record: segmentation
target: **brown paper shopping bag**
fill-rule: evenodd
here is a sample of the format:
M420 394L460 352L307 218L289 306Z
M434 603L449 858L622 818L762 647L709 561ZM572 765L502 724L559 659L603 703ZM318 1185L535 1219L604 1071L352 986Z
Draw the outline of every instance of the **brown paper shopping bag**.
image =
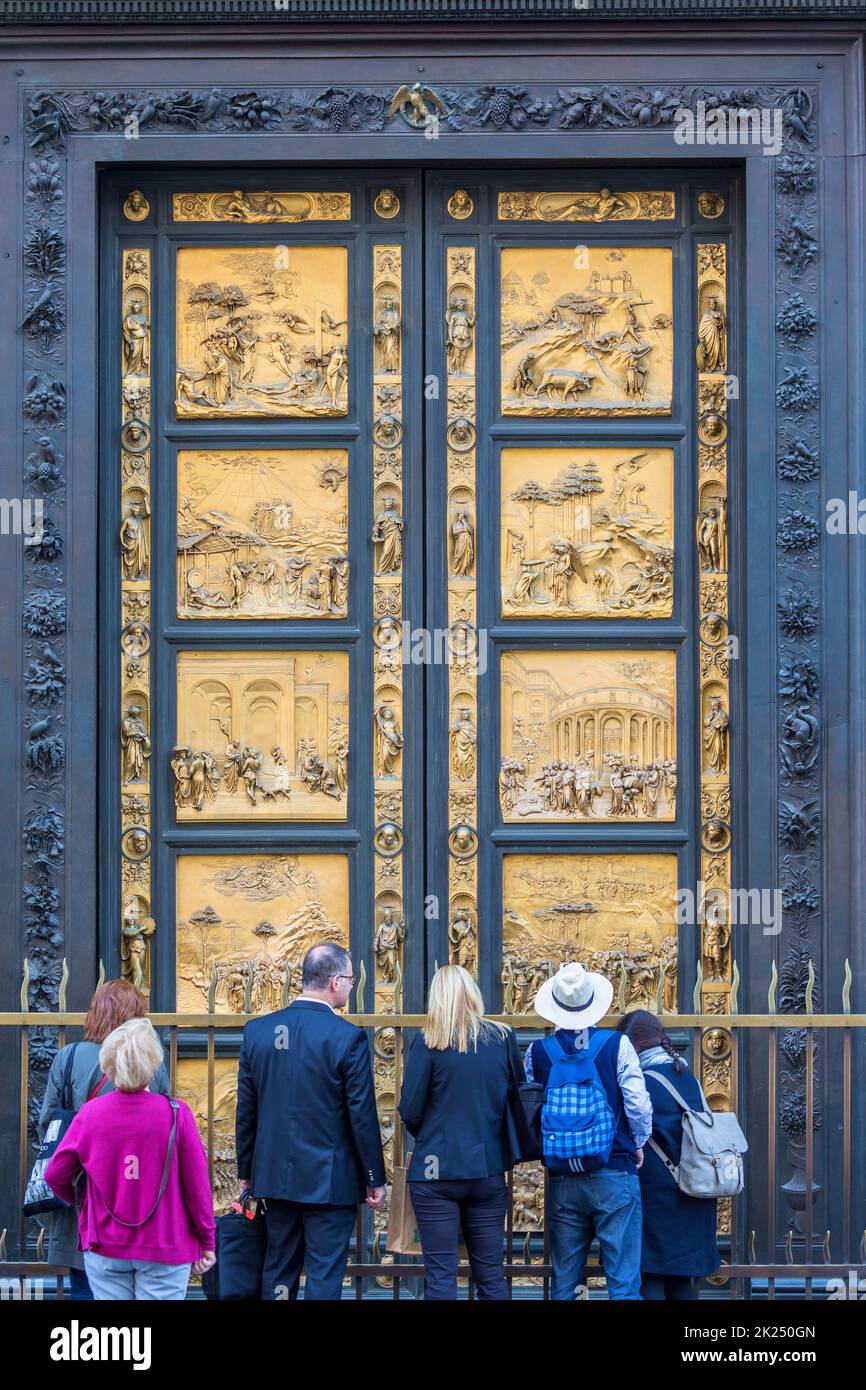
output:
M393 1253L407 1255L421 1255L421 1248L418 1230L407 1181L407 1167L395 1166L393 1173L387 1240L387 1250Z

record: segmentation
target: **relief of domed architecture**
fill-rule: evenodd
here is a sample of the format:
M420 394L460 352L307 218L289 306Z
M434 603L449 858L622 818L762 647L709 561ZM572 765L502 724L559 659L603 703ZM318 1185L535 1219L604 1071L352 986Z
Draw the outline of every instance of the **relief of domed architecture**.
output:
M606 820L674 820L676 811L676 733L675 656L672 651L593 651L585 650L505 651L501 659L501 766L499 783L502 818L507 822Z

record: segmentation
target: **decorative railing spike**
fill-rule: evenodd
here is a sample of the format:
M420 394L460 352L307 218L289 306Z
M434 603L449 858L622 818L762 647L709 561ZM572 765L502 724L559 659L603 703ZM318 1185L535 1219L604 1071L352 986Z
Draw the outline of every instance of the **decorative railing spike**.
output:
M844 969L844 981L842 991L842 1012L847 1015L851 1013L851 990L853 978L849 960L846 957Z
M20 996L21 1011L26 1013L29 1009L29 989L31 976L29 959L25 956L23 964L22 981Z
M252 991L254 979L252 961L248 961L246 968L246 977L244 995L244 1014L252 1014Z
M219 973L215 959L212 963L210 979L207 997L207 1012L211 1014L215 1013L216 997L216 992L219 980Z
M659 968L659 979L656 994L657 1015L661 1015L665 1012L663 1003L664 997L664 990L666 974L665 969L664 962L661 962Z
M785 1255L786 1264L793 1264L793 1230L789 1229L786 1237L784 1249Z
M394 1009L395 1013L402 1013L403 975L400 961L398 957L395 968L395 978L393 1000L394 998Z
M281 1007L286 1008L289 1003L289 998L291 989L292 973L292 964L288 960L284 962L283 979L281 994Z
M693 993L693 1012L699 1015L702 1011L702 1000L703 970L700 958L697 963L696 977L696 981Z
M506 958L506 976L503 994L503 1012L509 1015L513 1013L514 995L514 977L512 959L510 956Z
M626 1010L627 988L626 972L624 963L621 963L620 974L617 1002L617 1007L620 1014L624 1014Z
M826 1230L822 1245L822 1256L825 1264L832 1264L831 1253L831 1234L830 1230Z
M67 1008L67 988L70 974L66 957L64 956L62 960L62 967L61 978L58 991L58 1008L60 1012L65 1012Z
M729 1005L729 1012L733 1015L738 1014L738 994L740 982L740 975L736 959L732 964L732 976Z
M807 982L805 991L804 1012L810 1015L814 1013L813 1002L813 997L815 982L815 973L811 957L808 962L808 967Z
M367 978L366 965L363 957L360 963L356 985L356 1012L360 1014L364 1012L365 993Z
M747 1245L747 1262L750 1264L756 1264L756 1232L752 1228Z
M776 996L778 981L778 973L775 961L771 963L771 980L768 992L768 1013L772 1015L776 1014L777 1010Z
M103 960L100 957L99 965L99 969L97 983L97 988L101 987L105 982L106 978L106 972Z

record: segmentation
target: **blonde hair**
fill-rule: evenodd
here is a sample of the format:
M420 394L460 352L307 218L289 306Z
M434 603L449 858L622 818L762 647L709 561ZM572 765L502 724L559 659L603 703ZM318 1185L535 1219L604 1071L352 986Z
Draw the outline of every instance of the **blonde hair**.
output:
M477 1047L478 1039L486 1034L504 1035L505 1031L497 1024L485 1019L483 998L475 982L463 967L456 965L445 965L436 970L430 987L426 1022L423 1032L425 1043L432 1050L443 1050L451 1046L460 1053L467 1053L470 1043L474 1051Z
M99 1061L101 1067L118 1091L133 1093L145 1090L152 1080L163 1060L163 1049L150 1021L145 1018L131 1018L108 1035L101 1047Z

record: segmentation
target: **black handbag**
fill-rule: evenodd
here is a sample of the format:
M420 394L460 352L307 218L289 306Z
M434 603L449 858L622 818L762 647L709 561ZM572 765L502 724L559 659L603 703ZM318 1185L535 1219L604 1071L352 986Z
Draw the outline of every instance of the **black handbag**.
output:
M69 1204L57 1197L45 1181L44 1173L50 1160L69 1128L76 1113L73 1104L73 1096L68 1093L74 1056L79 1044L75 1042L70 1048L65 1064L57 1103L49 1121L25 1190L22 1206L23 1215L29 1217L60 1210L69 1210Z
M541 1111L544 1097L544 1087L537 1083L521 1081L517 1072L510 1044L508 1050L509 1085L508 1103L522 1163L542 1159Z
M217 1219L215 1226L215 1243L216 1263L202 1276L202 1288L207 1299L217 1301L260 1301L262 1297L262 1282L267 1242L265 1204L260 1201L252 1207L253 1200L247 1192L239 1203L233 1204L232 1210Z

